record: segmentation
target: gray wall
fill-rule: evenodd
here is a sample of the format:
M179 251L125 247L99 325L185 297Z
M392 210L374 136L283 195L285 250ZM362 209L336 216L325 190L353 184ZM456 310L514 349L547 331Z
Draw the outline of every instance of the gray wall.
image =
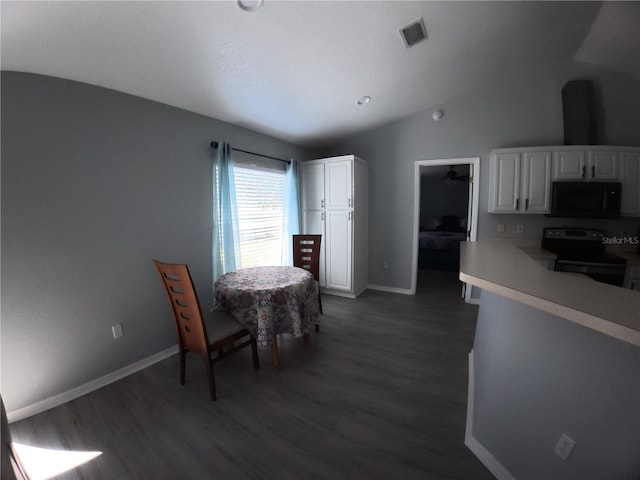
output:
M151 262L152 258L188 263L204 310L211 306L212 160L211 140L227 141L238 147L284 158L310 159L319 155L254 132L165 105L94 86L42 76L2 72L2 176L1 180L2 262L2 318L1 333L2 395L8 411L22 408L78 386L175 345L175 335L166 298ZM112 340L111 325L122 322L126 336Z
M595 84L601 144L640 146L640 81L580 63L546 65L522 78L508 79L500 83L482 88L437 107L445 111L444 117L438 122L431 120L432 111L426 111L354 137L332 149L332 155L354 153L369 162L370 219L369 224L369 284L410 290L413 237L414 179L415 161L461 157L481 157L481 171L478 240L495 236L497 223L506 223L505 236L516 236L515 224L524 224L524 237L540 239L544 225L566 224L566 220L550 220L540 215L499 215L487 213L488 195L488 157L491 149L538 145L562 145L563 139L561 89L566 82L575 79L591 79ZM584 221L589 225L609 229L625 228L630 231L637 231L639 221L635 219L616 221ZM382 267L385 259L389 265L388 271ZM375 108L375 100L366 107ZM581 222L571 222L578 227Z
M578 480L638 480L640 473L640 377L637 372L640 361L640 348L490 292L483 290L474 345L474 381L473 436L518 480ZM553 450L563 432L577 443L566 462L556 456Z

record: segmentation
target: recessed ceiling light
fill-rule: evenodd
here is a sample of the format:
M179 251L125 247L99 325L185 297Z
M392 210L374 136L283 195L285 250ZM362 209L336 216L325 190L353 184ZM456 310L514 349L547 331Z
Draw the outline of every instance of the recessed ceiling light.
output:
M262 7L263 3L264 0L237 0L237 2L239 6L242 10L249 11L253 11L257 10Z
M359 99L358 98L357 104L359 105L363 105L368 103L371 101L371 97L369 96L364 96Z

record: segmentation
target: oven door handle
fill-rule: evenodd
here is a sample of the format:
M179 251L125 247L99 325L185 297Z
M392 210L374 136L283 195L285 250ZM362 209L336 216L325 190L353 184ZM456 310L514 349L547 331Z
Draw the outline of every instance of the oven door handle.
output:
M567 260L557 259L557 264L572 265L588 266L605 267L618 267L623 269L627 266L623 263L601 263L597 262L579 261Z

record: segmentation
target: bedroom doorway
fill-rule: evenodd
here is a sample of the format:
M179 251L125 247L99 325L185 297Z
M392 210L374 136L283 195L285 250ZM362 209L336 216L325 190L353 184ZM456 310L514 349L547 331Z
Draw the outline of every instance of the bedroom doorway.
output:
M459 268L459 241L476 241L478 209L479 156L472 158L458 158L416 161L415 168L414 231L412 284L411 293L415 295L423 281L427 282L434 279L447 279L449 284L457 287L461 285L461 295L468 303L471 298L471 289L457 281L457 272Z

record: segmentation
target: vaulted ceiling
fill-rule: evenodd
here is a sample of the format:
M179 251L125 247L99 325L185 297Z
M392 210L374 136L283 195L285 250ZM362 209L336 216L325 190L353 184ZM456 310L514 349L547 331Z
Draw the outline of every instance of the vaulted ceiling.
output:
M640 48L637 31L640 20L640 2L553 2L281 1L265 0L261 9L249 12L241 9L234 0L183 2L17 2L1 1L1 69L50 75L106 87L200 113L302 145L321 147L334 140L428 109L502 79L515 78L543 64L574 60L600 65L640 79ZM410 48L405 48L399 30L422 18L429 38ZM371 96L371 101L363 106L356 103L361 96Z

